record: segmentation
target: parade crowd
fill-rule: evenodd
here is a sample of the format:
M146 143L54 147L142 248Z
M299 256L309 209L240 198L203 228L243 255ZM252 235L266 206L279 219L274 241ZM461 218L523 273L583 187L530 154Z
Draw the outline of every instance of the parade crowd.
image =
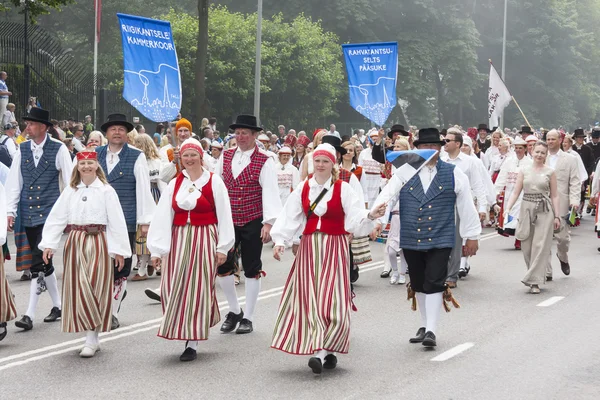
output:
M372 261L371 241L385 240L384 266L380 276L393 285L406 285L408 296L420 316L417 334L408 341L431 348L436 346L440 310L460 306L451 291L469 274L471 258L477 254L482 227L494 227L500 235L515 237L514 247L522 252L525 266L522 282L531 294L538 294L552 277L552 242L556 238L558 259L562 273L570 275L569 248L571 231L586 212L594 216L600 185L596 162L600 156L600 129L575 129L571 134L559 129L533 131L531 127L502 131L480 124L477 128L419 129L395 124L389 129L356 130L347 134L337 132L335 125L306 134L280 125L275 134L264 130L253 115L240 115L221 135L215 118L205 119L196 131L186 118L155 126L154 132L129 122L124 114L111 114L97 131L88 116L83 122L51 120L48 110L33 106L20 123L14 119L14 104L7 104L2 116L3 133L0 139L0 237L5 255L0 261L0 341L7 336L7 322L16 319L15 326L28 332L35 327L38 298L47 292L54 306L43 322L61 321L62 331L87 335L79 356L90 359L100 350L99 333L118 329L129 282L161 277L145 294L163 305L158 337L184 342L180 361L196 360L199 341L208 340L210 328L222 321L215 290L218 283L229 307L219 330L223 333L251 334L262 280L267 278L261 261L263 246L270 245L276 261L288 250L295 255L280 303L270 347L290 354L307 356L310 369L317 374L337 366L337 355L349 352L354 293L352 285L359 277L360 265ZM30 281L29 299L13 297L3 264L11 256L6 232L14 232L16 265L23 281ZM406 175L403 165L389 161L386 154L415 150L435 150L413 175ZM240 306L236 286L244 279L245 309ZM54 265L53 254L63 251L63 265ZM56 270L63 268L62 286L57 280Z

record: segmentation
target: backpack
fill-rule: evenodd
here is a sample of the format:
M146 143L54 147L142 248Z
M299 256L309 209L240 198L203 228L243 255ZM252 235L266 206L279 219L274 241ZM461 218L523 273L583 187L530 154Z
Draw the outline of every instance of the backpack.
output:
M6 145L6 141L10 139L8 136L4 135L3 136L0 140L0 162L10 168L12 163L12 157L10 154Z

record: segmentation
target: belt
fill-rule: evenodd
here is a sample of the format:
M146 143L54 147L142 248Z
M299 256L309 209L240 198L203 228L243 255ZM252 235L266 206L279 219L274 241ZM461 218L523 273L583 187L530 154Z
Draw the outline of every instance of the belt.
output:
M91 235L96 235L100 233L101 232L105 232L106 230L106 225L95 224L92 224L88 225L69 225L69 228L73 231L82 231L87 233Z
M399 215L399 211L393 211L392 210L391 215Z
M372 175L379 175L382 173L380 172L366 172L365 170L365 174Z

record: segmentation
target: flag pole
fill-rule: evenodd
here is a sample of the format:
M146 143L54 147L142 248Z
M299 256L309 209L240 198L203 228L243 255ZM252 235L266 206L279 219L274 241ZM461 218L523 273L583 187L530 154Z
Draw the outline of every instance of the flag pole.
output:
M518 103L514 97L515 96L511 96L511 97L515 104L518 108L527 124L529 127L533 128L527 119L521 108Z
M507 10L508 0L505 0L504 5L504 12L503 29L502 52L502 68L501 77L503 81L505 81L506 63L506 47L507 25ZM504 111L501 116L500 125L501 131L504 127Z
M98 77L97 79L98 57L98 45L99 39L98 32L99 28L98 23L99 15L98 2L101 0L95 0L94 5L95 5L94 34L94 43L93 66L94 83L93 92L93 123L96 128L98 126L97 115L97 85Z

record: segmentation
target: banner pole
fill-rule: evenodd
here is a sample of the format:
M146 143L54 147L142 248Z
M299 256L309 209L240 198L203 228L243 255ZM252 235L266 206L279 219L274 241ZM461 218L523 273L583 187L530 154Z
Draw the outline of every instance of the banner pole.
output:
M511 97L515 104L518 108L527 124L529 127L533 128L527 119L521 108L518 103L514 97L515 96L511 96Z

